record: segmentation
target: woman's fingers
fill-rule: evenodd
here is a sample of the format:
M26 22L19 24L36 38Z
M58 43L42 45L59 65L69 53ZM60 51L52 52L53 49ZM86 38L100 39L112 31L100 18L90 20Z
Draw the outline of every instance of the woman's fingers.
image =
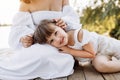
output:
M31 46L33 44L31 43L23 43L23 46L26 48Z
M20 41L21 41L23 46L26 47L28 47L32 45L33 43L33 38L31 36L27 35L23 37L22 37Z

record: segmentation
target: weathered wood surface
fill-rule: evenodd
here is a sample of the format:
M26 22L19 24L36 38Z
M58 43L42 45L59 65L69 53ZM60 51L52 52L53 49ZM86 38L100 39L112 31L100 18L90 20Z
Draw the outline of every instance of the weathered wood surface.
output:
M89 64L90 65L86 65L82 67L80 66L75 67L75 70L73 74L69 76L61 78L55 79L49 79L52 80L120 80L120 72L116 73L108 74L103 73L105 74L97 72L93 67L93 66ZM45 80L43 79L38 78L36 79L32 79L35 80Z

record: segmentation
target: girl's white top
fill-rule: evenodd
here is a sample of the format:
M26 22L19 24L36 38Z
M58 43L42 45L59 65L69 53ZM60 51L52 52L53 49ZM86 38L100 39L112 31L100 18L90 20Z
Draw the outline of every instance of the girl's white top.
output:
M83 50L83 47L84 45L89 43L90 42L93 44L94 50L96 54L103 55L114 55L116 57L120 58L120 48L119 50L120 46L120 41L113 38L108 37L101 35L98 34L94 32L90 32L86 30L82 29L83 31L83 37L81 42L78 41L78 32L79 32L81 28L80 29L76 29L74 33L74 39L75 43L74 46L69 46L69 47L80 50ZM76 57L76 59L82 62L88 61L92 59L86 58L84 58Z

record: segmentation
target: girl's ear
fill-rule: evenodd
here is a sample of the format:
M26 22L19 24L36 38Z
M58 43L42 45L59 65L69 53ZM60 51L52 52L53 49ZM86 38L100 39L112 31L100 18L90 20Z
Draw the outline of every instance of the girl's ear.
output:
M31 0L19 0L22 1L27 4L31 3Z

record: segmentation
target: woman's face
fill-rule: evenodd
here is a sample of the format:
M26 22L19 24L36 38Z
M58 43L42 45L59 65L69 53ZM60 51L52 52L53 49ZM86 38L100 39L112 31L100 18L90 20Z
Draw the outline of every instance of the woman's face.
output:
M50 25L50 28L51 26L54 30L54 31L50 37L48 38L47 42L51 45L55 47L59 48L63 46L67 45L68 41L68 35L67 34L62 28L55 25Z

